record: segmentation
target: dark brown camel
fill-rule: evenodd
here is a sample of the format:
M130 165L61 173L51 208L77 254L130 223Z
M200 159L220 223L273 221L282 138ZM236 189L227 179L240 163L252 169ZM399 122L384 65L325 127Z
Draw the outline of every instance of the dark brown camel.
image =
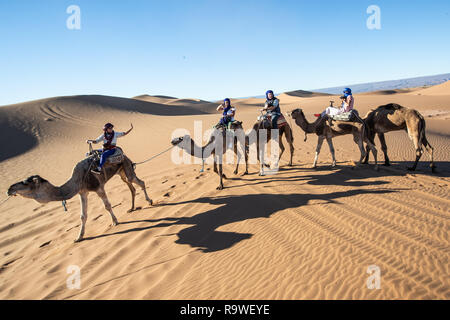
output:
M384 134L392 131L405 130L410 138L413 142L416 152L416 158L413 166L407 169L413 172L416 168L419 160L423 153L423 146L432 160L430 166L433 172L435 172L434 157L434 149L427 140L425 132L426 125L425 120L421 114L416 110L407 108L394 103L389 104L383 105L371 111L366 115L365 120L370 130L371 139L373 140L376 133L381 144L385 159L385 166L390 166L390 161L387 152L387 147ZM369 155L368 152L363 162L366 163L369 161Z

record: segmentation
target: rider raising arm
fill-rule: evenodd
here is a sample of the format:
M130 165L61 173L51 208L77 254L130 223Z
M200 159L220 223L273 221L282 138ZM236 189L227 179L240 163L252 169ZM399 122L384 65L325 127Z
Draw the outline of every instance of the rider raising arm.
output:
M103 140L105 136L106 135L102 134L97 139L93 140L86 140L86 143L90 143L97 144L103 141ZM124 132L116 132L116 137L122 137L128 135L134 128L132 124L131 123L131 127L128 131ZM108 129L103 131L108 131L113 128L111 127L112 128L106 128Z
M87 143L92 143L97 144L103 141L103 149L101 154L100 161L98 167L90 171L96 174L101 174L102 167L106 162L109 157L113 155L116 151L116 147L117 139L121 137L125 136L130 133L133 129L133 125L131 123L131 128L125 132L116 132L113 130L114 126L110 123L106 123L103 129L104 133L94 140L87 140Z

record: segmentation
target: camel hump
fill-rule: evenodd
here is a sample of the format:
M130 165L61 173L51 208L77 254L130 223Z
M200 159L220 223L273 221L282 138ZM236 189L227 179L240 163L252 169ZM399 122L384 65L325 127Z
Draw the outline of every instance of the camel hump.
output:
M390 104L383 105L378 108L380 108L392 110L398 110L405 109L404 107L398 104L394 103L388 103Z

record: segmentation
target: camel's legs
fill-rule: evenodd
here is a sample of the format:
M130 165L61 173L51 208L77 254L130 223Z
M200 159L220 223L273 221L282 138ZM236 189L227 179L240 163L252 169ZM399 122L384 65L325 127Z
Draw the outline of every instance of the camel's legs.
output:
M327 137L327 142L329 146L330 152L332 156L332 166L333 168L337 166L336 165L335 150L333 144L332 139L331 137Z
M120 176L122 180L126 183L129 188L131 192L132 198L132 202L131 209L128 210L128 212L130 212L134 211L135 207L135 200L136 190L131 182L129 182L127 177L124 171L122 169L119 173Z
M313 168L315 168L317 167L317 163L318 159L322 146L323 143L325 138L324 136L319 136L316 148L315 159L314 158Z
M105 208L110 214L112 220L112 224L113 226L118 225L118 223L117 219L114 214L112 210L112 207L108 199L105 190L101 186L96 192L97 194L102 200L104 204Z
M140 186L141 188L144 193L146 200L151 206L153 203L151 199L148 195L146 189L145 182L141 180L135 175L133 178L132 182Z
M291 156L289 160L289 166L292 166L292 159L294 156L294 144L292 142L292 136L293 135L289 134L290 136L289 140L288 140L290 152L291 152Z
M291 128L289 126L285 126L283 130L281 130L280 138L280 142L281 142L283 134L285 134L286 140L288 142L290 150L290 160L288 165L291 166L292 166L293 162L293 156L294 152L293 139ZM280 158L281 160L281 156L280 154Z
M202 159L202 166L200 172L204 172L205 163L205 159Z
M422 144L423 143L419 142L419 135L418 133L413 135L411 134L410 133L408 129L408 133L412 141L413 141L414 147L416 151L416 158L414 163L413 166L408 168L409 171L413 171L416 170L417 165L423 153Z
M363 144L363 140L360 132L358 132L354 134L354 141L358 146L360 150L361 154L360 159L358 164L361 164L363 161L366 155L366 152Z
M81 217L80 215L81 221L81 225L78 237L75 241L76 242L78 242L82 240L85 232L85 225L87 220L88 200L88 193L80 193L81 211Z
M370 149L369 145L366 145L366 155L363 161L363 164L367 164L369 163L370 153ZM372 133L368 133L368 137L370 141L374 141L375 135L376 134L372 131L370 132ZM385 153L385 158L387 155L387 153ZM381 142L381 138L379 138L380 140ZM371 135L369 137L369 134ZM386 149L387 151L387 148Z
M248 155L247 153L245 144L242 145L242 149L241 149L242 154L241 154L238 149L238 142L236 138L234 148L234 152L237 156L237 160L236 169L235 168L234 174L238 174L238 170L239 164L243 154L244 155L245 167L245 172L242 174L244 175L248 174Z
M261 138L258 133L256 144L257 148L257 159L260 163L260 165L264 165L266 167L270 167L270 165L266 164L265 161L264 156L265 148L268 144L270 141L270 134L268 134L266 144L265 144L262 146L260 146L260 140ZM263 176L264 174L264 173L262 174ZM261 173L261 169L260 172Z
M248 173L248 153L246 148L247 148L244 144L243 146L243 150L242 150L244 154L245 166L245 171L243 175L247 175Z
M152 201L150 197L148 195L146 189L145 182L139 179L136 175L135 171L130 167L131 168L124 168L125 174L127 179L129 183L133 183L139 185L144 193L146 200L150 205L152 205ZM134 204L133 207L134 209Z
M237 162L236 167L234 173L234 174L238 174L239 163L241 158L241 154L237 151L239 151L237 147L237 142L236 140L238 139L235 139L235 144L234 142L233 150L235 154L237 157Z
M216 155L214 151L211 153L213 157L213 171L218 174L218 172L216 160Z
M426 151L431 160L430 166L433 172L435 171L434 158L434 148L431 146L426 138L427 137L424 137L422 143L425 148Z
M219 190L222 190L224 186L223 185L223 176L224 178L223 171L222 158L219 154L218 158L219 158L218 168L219 172L218 171L219 177L219 186L215 189Z
M245 172L241 175L247 175L248 173L248 157L247 146L245 141L245 139L243 144L241 144L241 151L244 156L245 166ZM242 158L242 155L241 156Z
M387 148L387 146L384 133L379 133L377 134L380 141L382 150L384 154L385 160L385 166L390 166L390 161L388 157ZM369 151L369 144L367 144L367 148Z
M367 146L372 152L374 157L375 165L374 169L377 170L378 170L377 154L377 150L375 145L368 139L366 141ZM383 134L383 138L384 140L384 136ZM366 152L367 154L367 151Z
M260 166L260 171L259 175L262 176L264 176L265 175L264 170L265 163L263 162L265 161L264 157L265 145L259 147L259 140L258 142L258 155Z
M282 139L283 135L282 131L279 136L279 142L278 140L279 148L281 149L277 163L277 168L279 165L279 163L283 154L285 150L285 149ZM271 141L274 142L276 141Z

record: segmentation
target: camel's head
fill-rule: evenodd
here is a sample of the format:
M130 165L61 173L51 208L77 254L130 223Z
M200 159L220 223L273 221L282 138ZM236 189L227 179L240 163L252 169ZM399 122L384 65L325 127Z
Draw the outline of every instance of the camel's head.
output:
M172 139L171 144L174 146L180 146L181 143L184 142L190 141L190 136L188 135L186 135L182 137L179 137Z
M14 196L19 195L28 198L35 198L36 193L45 183L49 183L46 180L37 175L28 178L20 182L11 185L7 192L7 196Z
M293 110L289 113L288 112L288 116L293 117L291 118L295 119L300 115L303 113L302 109L298 108Z

